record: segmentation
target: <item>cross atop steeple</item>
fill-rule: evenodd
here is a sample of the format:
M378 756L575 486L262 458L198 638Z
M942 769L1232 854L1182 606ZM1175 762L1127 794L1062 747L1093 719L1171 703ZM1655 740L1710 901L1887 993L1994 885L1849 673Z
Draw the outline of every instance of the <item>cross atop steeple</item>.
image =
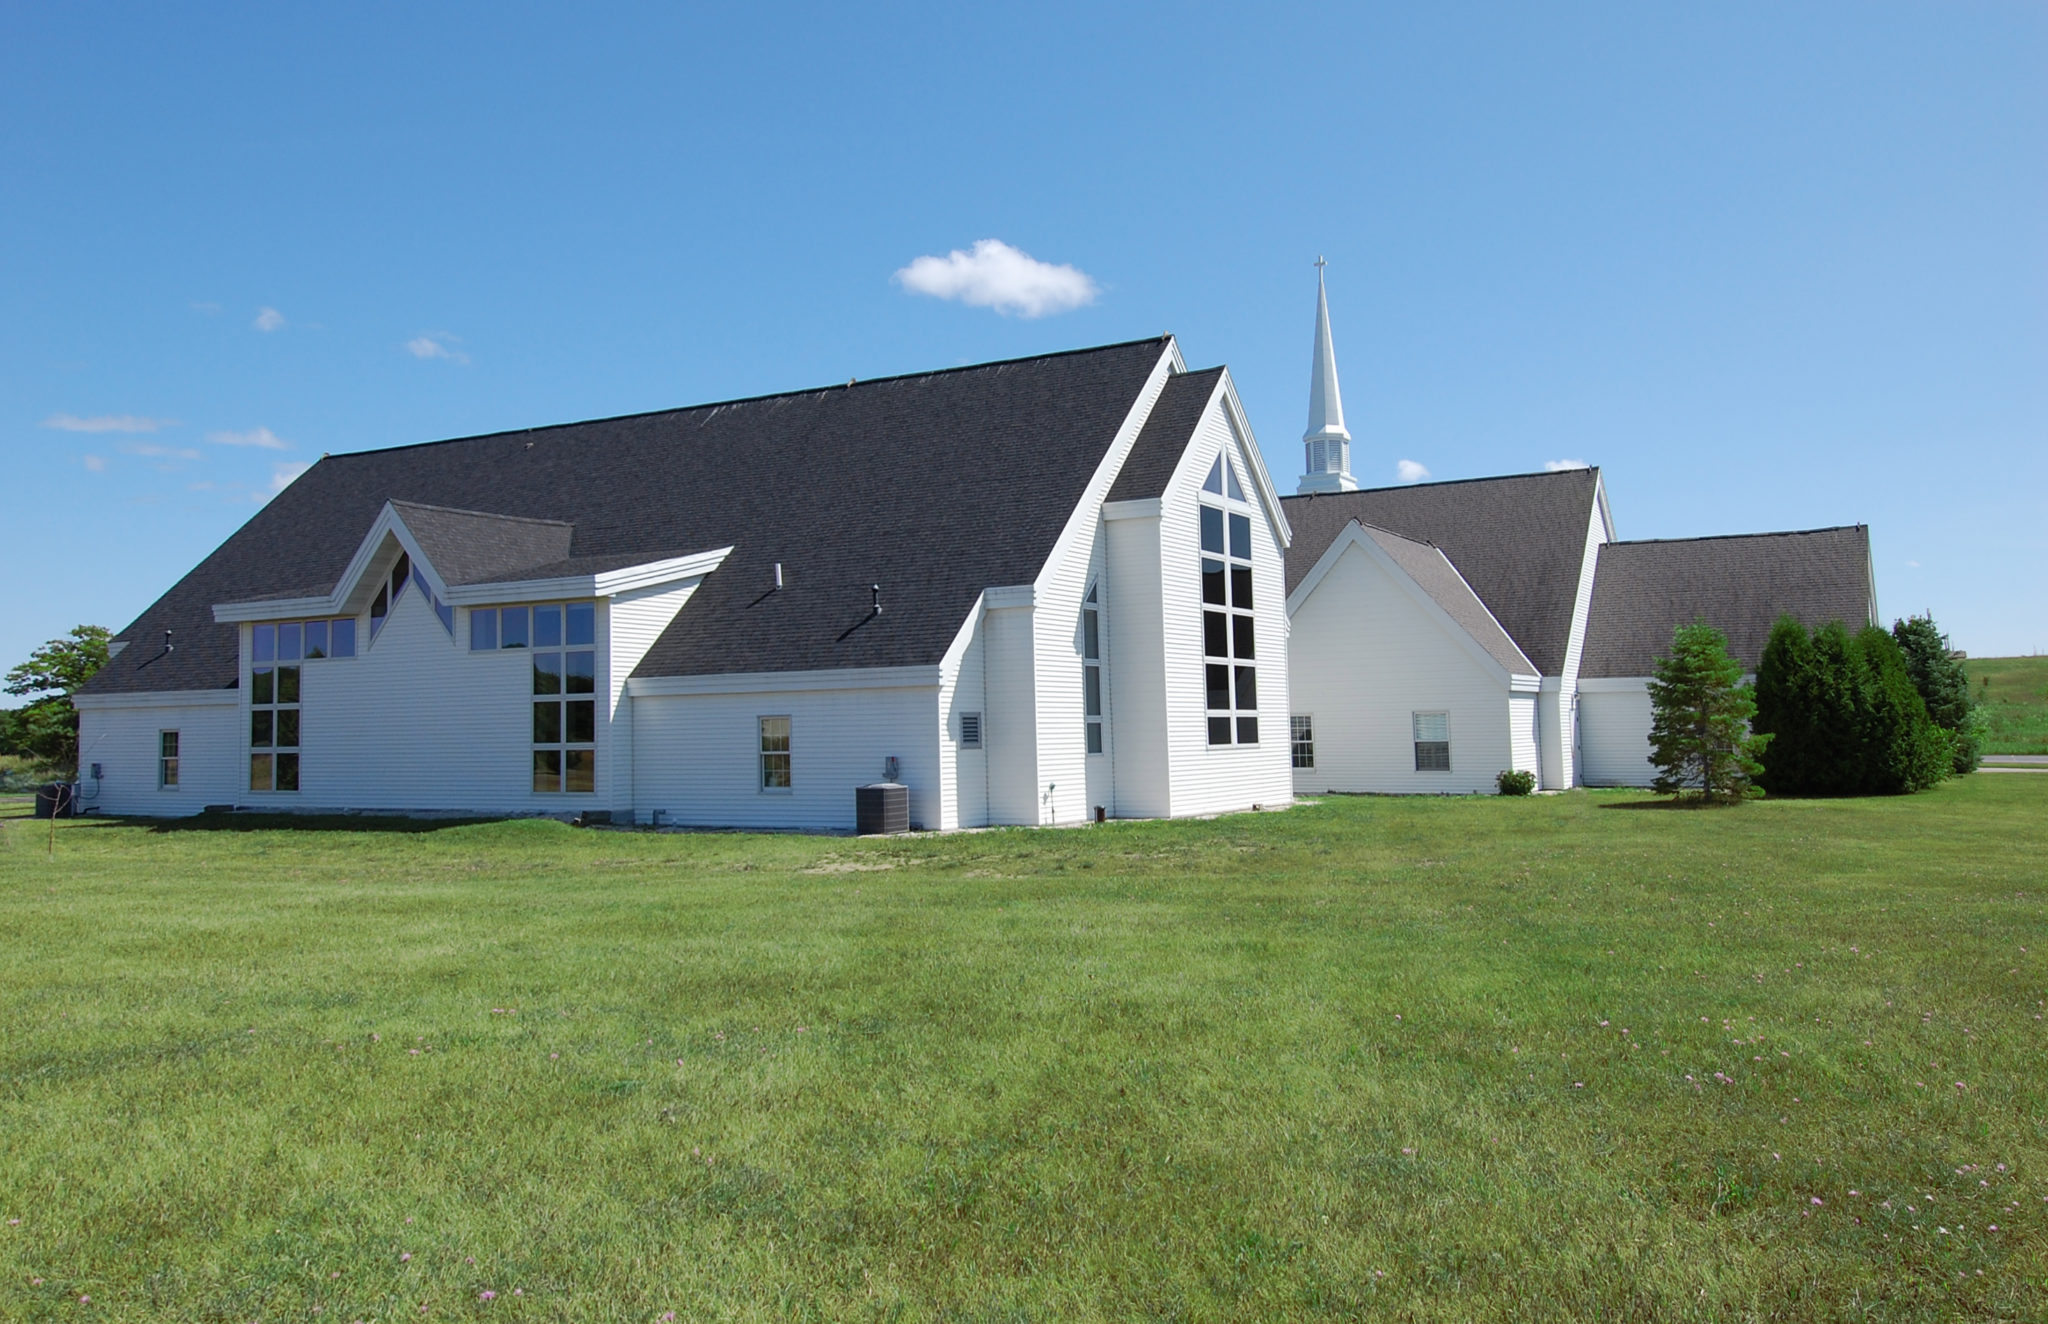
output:
M1302 493L1358 490L1350 469L1350 435L1345 426L1328 311L1324 272L1328 262L1320 255L1314 264L1318 272L1317 316L1312 364L1308 425L1305 434L1305 472L1297 491Z

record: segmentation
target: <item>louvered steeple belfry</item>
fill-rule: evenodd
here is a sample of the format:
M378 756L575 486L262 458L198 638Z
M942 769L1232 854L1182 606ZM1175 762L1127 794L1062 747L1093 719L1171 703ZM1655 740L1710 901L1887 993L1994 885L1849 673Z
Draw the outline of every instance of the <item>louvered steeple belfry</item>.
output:
M1323 275L1327 263L1320 256L1315 264L1318 270L1318 298L1307 431L1304 435L1305 471L1297 490L1300 494L1355 491L1359 487L1351 472L1351 435L1345 427Z

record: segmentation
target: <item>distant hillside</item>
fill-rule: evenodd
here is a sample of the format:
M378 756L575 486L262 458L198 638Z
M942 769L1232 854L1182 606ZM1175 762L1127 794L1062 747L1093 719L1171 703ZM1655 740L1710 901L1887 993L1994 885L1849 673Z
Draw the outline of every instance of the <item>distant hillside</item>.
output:
M1971 658L1965 661L1972 692L1985 706L1991 722L1985 753L2048 754L2048 656L2002 658Z

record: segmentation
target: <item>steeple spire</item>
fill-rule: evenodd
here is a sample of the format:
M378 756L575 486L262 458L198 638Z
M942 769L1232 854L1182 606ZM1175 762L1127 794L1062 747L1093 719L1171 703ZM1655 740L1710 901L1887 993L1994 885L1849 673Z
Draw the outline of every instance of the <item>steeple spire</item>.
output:
M1315 264L1318 270L1318 297L1307 429L1305 433L1305 473L1298 487L1298 493L1354 491L1358 486L1350 471L1350 434L1345 427L1323 273L1327 263L1320 255Z

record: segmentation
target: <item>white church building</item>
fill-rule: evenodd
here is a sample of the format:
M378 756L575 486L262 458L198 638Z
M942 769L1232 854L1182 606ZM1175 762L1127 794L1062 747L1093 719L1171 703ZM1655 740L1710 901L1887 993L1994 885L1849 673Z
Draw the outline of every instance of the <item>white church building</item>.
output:
M1189 371L1171 336L1086 350L619 418L323 458L117 636L113 661L79 692L83 804L104 813L181 816L219 805L250 809L589 815L686 825L845 829L855 825L855 787L892 778L907 787L911 823L930 828L1204 814L1291 802L1285 570L1290 528L1226 368Z
M1319 281L1304 478L1282 505L1293 536L1287 552L1292 766L1297 795L1327 791L1454 794L1491 791L1503 770L1527 771L1545 788L1650 784L1648 675L1678 626L1701 618L1729 635L1731 653L1752 670L1774 620L1788 612L1812 627L1837 618L1857 628L1878 618L1865 526L1727 538L1620 543L1598 467L1361 490L1352 476L1327 300Z
M908 788L908 821L927 828L1180 816L1284 805L1316 792L1487 793L1505 770L1532 772L1542 788L1649 784L1647 676L1676 624L1706 619L1751 667L1778 614L1858 625L1878 618L1866 527L1639 543L1620 542L1598 468L1361 490L1353 477L1326 292L1319 277L1304 474L1295 496L1277 497L1227 368L1188 371L1173 337L611 419L323 458L116 637L112 662L79 692L83 805L132 816L188 814L207 808L580 815L684 825L844 829L856 824L855 788L887 779Z

